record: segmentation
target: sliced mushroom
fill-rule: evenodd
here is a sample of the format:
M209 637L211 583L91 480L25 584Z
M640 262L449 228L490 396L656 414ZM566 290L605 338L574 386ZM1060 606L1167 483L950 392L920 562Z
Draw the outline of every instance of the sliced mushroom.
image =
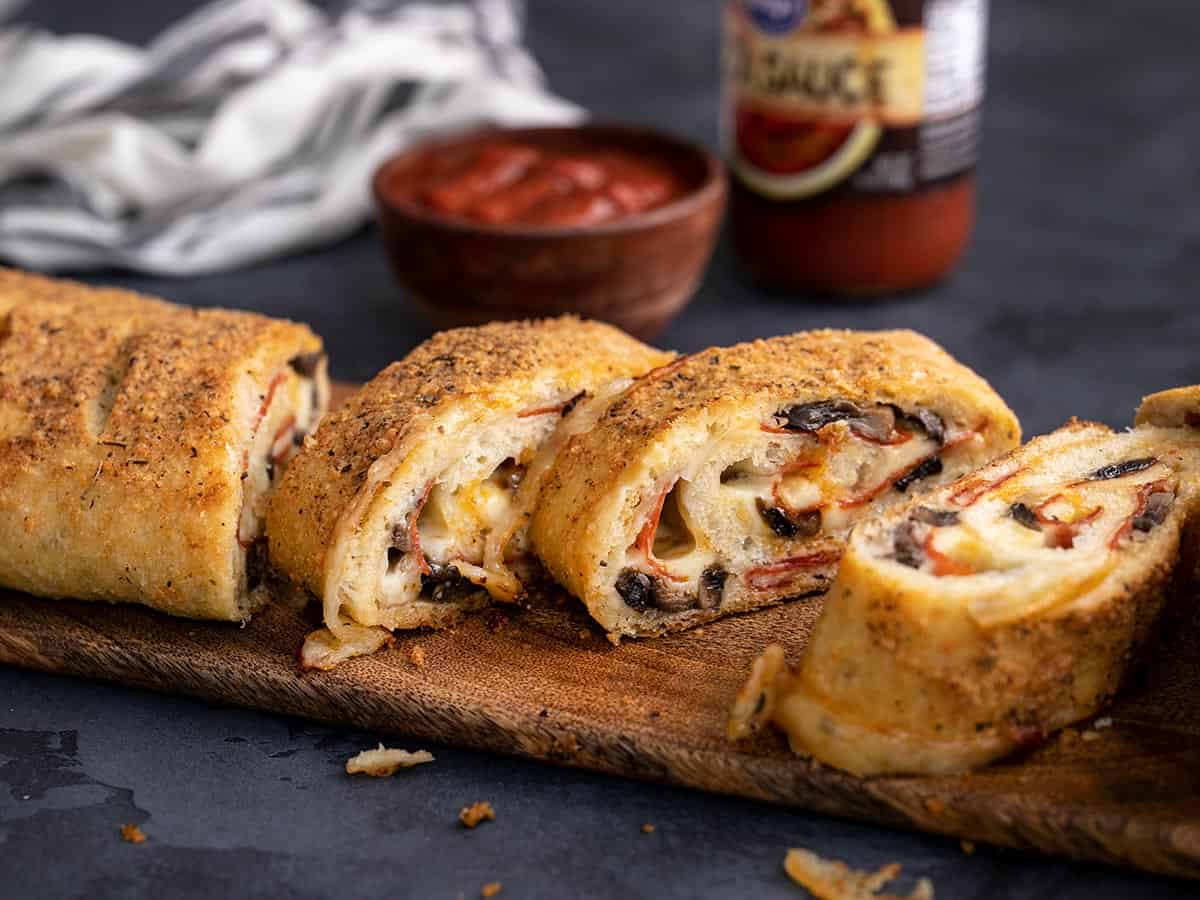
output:
M863 411L855 404L845 400L828 400L790 406L778 412L774 415L782 423L781 427L800 432L813 433L831 423L861 416Z
M940 446L944 445L946 441L946 430L944 422L940 416L928 409L918 408L914 414L902 413L902 418L906 423L915 425Z
M1009 515L1019 524L1029 529L1036 531L1041 531L1041 524L1035 512L1028 505L1019 502L1011 505L1008 511Z
M451 564L445 565L427 561L430 572L421 575L422 591L428 594L429 599L435 602L453 602L462 600L479 589L462 575L458 568Z
M925 460L913 469L895 481L893 485L896 490L903 493L916 481L939 474L943 471L943 465L939 457L935 456Z
M706 568L701 575L698 596L698 606L703 609L715 609L720 607L725 584L728 576L727 571L720 566L715 564Z
M1167 491L1158 491L1149 496L1141 513L1132 520L1132 528L1141 532L1148 532L1154 527L1164 522L1174 502L1174 495Z
M638 611L644 612L656 606L656 586L655 579L646 573L630 568L626 568L618 576L615 587L625 604Z
M1111 480L1148 469L1157 463L1157 459L1153 457L1142 457L1123 461L1101 467L1088 475L1088 480Z
M921 542L916 537L916 524L912 521L907 519L897 526L893 534L893 540L894 556L897 562L912 568L920 568L924 560L924 554Z
M847 421L856 434L868 440L883 442L895 435L898 424L903 423L907 431L924 433L940 446L945 444L946 436L945 424L939 415L927 409L919 408L912 414L892 404L880 404L865 410L849 400L839 399L799 404L781 410L774 415L782 428L805 433L813 433L834 422Z
M795 513L770 505L760 498L755 502L760 514L775 534L785 538L803 538L812 537L820 531L822 517L819 509Z
M897 412L895 407L881 405L867 411L863 411L857 416L850 420L850 428L858 436L877 442L884 442L892 438L895 432L897 417Z
M654 604L659 610L669 613L679 613L695 607L700 600L696 593L685 592L669 587L662 589L661 585L656 588L654 595Z

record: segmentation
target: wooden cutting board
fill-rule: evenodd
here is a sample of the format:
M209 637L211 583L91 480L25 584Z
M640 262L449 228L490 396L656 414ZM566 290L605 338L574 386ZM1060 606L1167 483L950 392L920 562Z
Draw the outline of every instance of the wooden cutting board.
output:
M1200 617L1191 598L1181 598L1169 612L1144 667L1108 712L1114 724L1087 736L1059 737L1033 752L973 774L958 777L858 779L793 756L775 733L735 746L722 737L726 712L754 657L768 641L780 642L797 658L819 610L819 601L805 601L715 623L693 632L613 647L574 600L564 595L539 598L527 608L501 608L478 615L448 632L407 635L389 649L326 673L299 673L295 653L318 614L285 601L273 605L245 627L177 620L137 608L42 600L0 591L0 663L115 682L228 704L774 802L872 822L1200 878ZM425 665L413 664L409 652L420 646Z

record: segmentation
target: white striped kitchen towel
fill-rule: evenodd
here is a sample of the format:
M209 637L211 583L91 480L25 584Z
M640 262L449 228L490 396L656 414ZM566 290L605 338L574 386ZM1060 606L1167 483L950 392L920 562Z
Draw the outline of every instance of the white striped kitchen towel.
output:
M143 49L94 36L54 36L13 26L0 33L0 259L26 267L53 270L117 266L154 274L189 275L224 270L337 239L356 229L370 214L369 179L376 165L393 152L426 136L490 122L506 125L570 122L582 117L579 108L548 93L536 63L521 44L519 0L419 3L396 0L358 0L334 18L301 0L216 0L170 28Z

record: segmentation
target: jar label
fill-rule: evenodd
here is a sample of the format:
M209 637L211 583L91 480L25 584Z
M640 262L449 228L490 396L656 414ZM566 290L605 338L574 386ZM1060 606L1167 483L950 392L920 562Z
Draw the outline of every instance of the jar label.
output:
M796 199L835 189L863 192L906 192L971 169L976 159L984 76L986 0L729 0L725 14L724 140L735 177L756 192L777 199Z

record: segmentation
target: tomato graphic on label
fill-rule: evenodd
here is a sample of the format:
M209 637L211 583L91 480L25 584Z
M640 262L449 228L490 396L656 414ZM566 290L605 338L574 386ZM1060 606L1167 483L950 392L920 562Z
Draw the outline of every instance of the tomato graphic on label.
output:
M728 124L733 171L744 183L767 196L782 199L804 197L830 188L854 172L873 152L883 131L876 112L888 104L889 61L878 53L872 40L898 30L887 0L743 0L730 4L727 24L731 37L729 113Z

